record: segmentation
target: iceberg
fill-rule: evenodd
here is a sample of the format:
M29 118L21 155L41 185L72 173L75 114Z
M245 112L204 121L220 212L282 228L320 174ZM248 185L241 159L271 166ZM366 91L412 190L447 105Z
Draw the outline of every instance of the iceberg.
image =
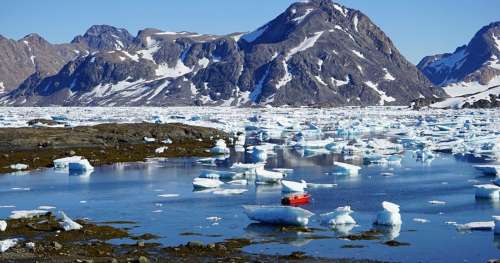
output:
M375 224L382 225L392 226L397 225L401 225L402 223L399 205L390 202L384 201L383 203L382 201L382 206L383 210L378 212L376 217Z
M281 183L283 187L282 190L282 192L288 193L297 192L304 192L307 187L307 183L303 180L300 181L302 182L296 182L292 181L282 180Z
M63 221L59 223L62 228L66 231L78 230L82 228L82 226L70 218L62 211L59 213L62 215L63 219Z
M0 253L4 253L5 252L9 249L17 245L18 241L18 239L8 239L4 240L1 240L0 243Z
M89 163L88 159L82 158L79 160L72 161L68 163L68 168L70 172L73 171L78 171L76 172L85 171L91 171L95 168Z
M66 169L69 167L69 163L74 162L78 162L82 160L84 158L80 156L72 156L70 157L61 158L53 160L53 164L55 169Z
M276 183L282 180L283 178L283 173L279 172L269 171L262 168L260 168L256 170L256 173L257 183Z
M493 175L500 176L500 165L474 165L474 169L475 168L483 173L487 175Z
M268 158L267 149L261 146L255 146L253 149L252 153L252 157L257 160L260 161L264 161Z
M498 186L494 184L484 184L482 185L475 185L473 186L477 189L476 190L475 194L476 198L485 199L499 200L500 198L500 186Z
M195 178L193 181L193 186L196 190L197 189L218 188L224 184L223 182L217 179L203 178Z
M284 206L270 206L248 205L243 206L245 213L249 218L249 219L263 223L284 225L305 226L308 224L310 217L314 215L313 213L307 210L300 208L296 207Z
M341 162L336 162L334 163L335 167L336 171L337 171L343 174L350 175L358 175L359 171L361 168L361 167L350 164L345 163Z
M7 226L7 222L3 220L0 220L0 232L2 232L6 230Z
M215 145L216 146L212 147L211 152L215 154L229 154L230 152L230 150L228 149L226 144L224 140L222 139L218 139L220 140L217 140Z
M350 206L345 206L343 207L338 207L335 211L323 214L320 215L322 223L332 225L341 225L352 224L356 224L356 221L352 218L350 214L354 212L350 209Z
M256 175L256 170L264 167L265 163L247 163L249 164L241 163L234 163L230 168L230 169L236 171L234 172L242 173L246 175Z

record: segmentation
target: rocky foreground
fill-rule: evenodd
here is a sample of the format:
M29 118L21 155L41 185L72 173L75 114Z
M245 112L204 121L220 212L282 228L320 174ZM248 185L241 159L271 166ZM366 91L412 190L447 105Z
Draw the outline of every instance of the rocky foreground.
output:
M146 234L139 236L130 235L126 228L117 228L103 224L97 224L84 220L76 220L83 227L78 230L65 231L61 228L57 219L52 213L28 219L13 219L7 220L8 226L4 232L0 232L0 240L14 237L18 239L18 244L0 255L0 262L138 262L142 263L151 262L373 262L375 261L342 259L336 260L313 258L298 252L285 256L275 256L251 254L240 251L244 247L254 243L248 239L231 239L212 244L205 244L195 241L175 247L163 247L154 241L159 237L151 234ZM118 245L107 242L113 239L133 240L127 244ZM115 225L124 224L135 224L132 222L108 222Z
M52 167L54 159L75 155L84 156L93 166L123 162L141 161L150 157L180 157L195 156L199 157L211 155L207 150L214 145L214 141L218 138L227 138L226 134L215 129L177 124L165 124L137 123L133 124L105 124L90 126L56 128L48 127L36 128L32 127L26 128L0 128L0 173L17 171L9 166L16 164L27 164L29 170L44 167ZM165 146L169 148L162 153L155 153L156 148ZM172 144L165 144L160 141L168 139L172 140ZM144 137L157 139L153 142L146 142ZM36 123L44 123L41 119Z

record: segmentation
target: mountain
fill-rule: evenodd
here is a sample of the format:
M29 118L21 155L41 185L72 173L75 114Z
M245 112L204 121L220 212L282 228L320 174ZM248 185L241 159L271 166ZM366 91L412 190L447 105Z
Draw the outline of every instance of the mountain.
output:
M442 54L425 57L417 66L435 85L442 86L446 93L453 97L435 105L437 107L491 107L500 106L500 22L496 22L488 25L479 30L468 44L458 48L452 53Z
M45 76L56 74L65 64L79 55L81 48L76 45L63 44L61 45L54 45L48 42L40 36L36 34L30 34L17 41L6 38L0 35L0 94L14 89L20 85L27 77L36 72Z
M432 87L432 83L413 65L402 56L387 36L365 15L359 11L347 8L328 0L311 0L292 4L287 10L271 21L251 33L236 33L224 36L204 35L188 32L165 32L155 29L141 30L135 38L125 30L103 25L90 28L83 36L78 36L70 43L88 51L65 64L57 74L47 76L36 72L27 78L17 89L2 97L0 101L3 105L136 106L143 105L158 106L181 105L290 105L294 106L311 105L317 106L374 105L408 105L410 101L420 98L431 98L444 96L444 91Z

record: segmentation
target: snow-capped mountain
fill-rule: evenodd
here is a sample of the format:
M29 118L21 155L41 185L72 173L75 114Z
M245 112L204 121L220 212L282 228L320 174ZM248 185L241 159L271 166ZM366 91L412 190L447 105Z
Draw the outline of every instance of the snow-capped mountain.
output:
M70 45L76 45L82 49L81 55L65 64L58 73L47 77L36 72L29 77L15 90L0 99L2 105L51 105L126 106L147 105L156 106L179 105L300 105L331 106L358 105L406 105L413 100L425 97L430 98L444 96L442 90L434 88L425 76L401 55L387 36L361 12L334 3L330 0L311 0L292 4L288 9L273 20L252 32L241 34L237 33L225 36L203 35L187 32L164 32L154 29L141 30L135 38L125 30L107 26L94 26L83 35L75 38Z
M452 97L442 102L435 104L436 107L492 107L500 105L500 60L500 22L495 22L479 30L468 44L460 47L453 53L443 54L425 57L417 66L435 85L442 86L446 93ZM498 97L499 102L495 102Z

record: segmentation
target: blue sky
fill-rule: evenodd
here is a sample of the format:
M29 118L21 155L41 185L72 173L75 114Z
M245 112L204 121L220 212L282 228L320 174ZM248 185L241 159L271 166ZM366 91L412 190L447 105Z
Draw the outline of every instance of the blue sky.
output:
M60 0L2 0L2 7L0 11L0 34L13 39L18 39L32 32L38 33L51 42L56 43L68 42L76 35L84 33L87 28L94 24L107 24L128 29L134 36L139 29L149 27L172 31L189 31L220 34L253 30L275 17L295 1L289 0L136 0L86 0L82 1ZM500 1L496 0L337 0L348 7L361 10L386 32L403 54L415 64L425 55L452 51L458 46L467 43L474 34L483 26L500 19Z

